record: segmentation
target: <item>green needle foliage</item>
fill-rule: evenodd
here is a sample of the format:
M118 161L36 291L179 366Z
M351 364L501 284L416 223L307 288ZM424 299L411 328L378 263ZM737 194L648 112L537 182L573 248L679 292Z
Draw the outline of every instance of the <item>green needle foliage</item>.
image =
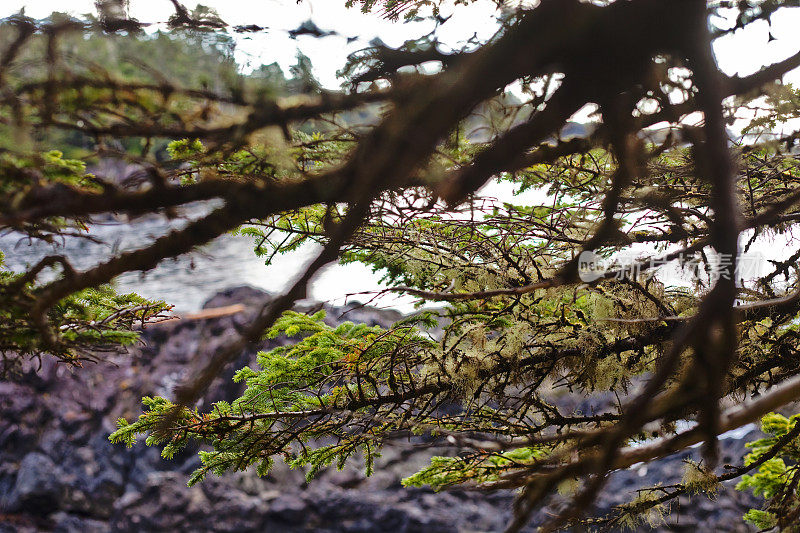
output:
M308 20L295 30L229 25L208 8L189 9L174 1L175 13L159 31L110 9L98 19L9 17L0 26L0 229L53 245L54 253L18 272L0 272L0 350L7 368L18 368L31 358L53 356L74 364L135 342L138 327L164 316L168 304L115 293L110 285L121 273L145 271L231 233L249 236L264 263L302 248L319 253L287 287L168 397L145 398L141 417L122 421L110 440L132 446L141 437L168 458L185 447L199 445L202 466L188 481L252 467L263 476L278 458L312 477L329 466L362 460L369 475L387 442L426 443L444 450L404 483L413 486L521 489L509 531L519 530L538 507L560 494L563 504L545 529L657 525L680 494L714 496L724 482L746 474L741 483L769 500L768 509L746 515L760 526L789 528L797 519L794 420L771 416L747 463L729 472L717 466L716 437L800 398L800 300L796 227L800 217L800 159L797 154L798 90L780 79L800 64L797 54L749 76L727 76L715 63L713 42L796 6L796 1L546 1L519 9L498 1L495 35L446 47L439 38L453 10L468 9L470 1L347 1L362 10L426 24L431 31L394 49L377 40L352 55L341 70L342 90L326 90L315 78L309 58L299 52L289 80L274 63L243 76L234 64L234 34L281 31L291 38L349 39ZM380 276L385 288L371 296L403 295L415 299L417 311L388 328L326 324L322 314L305 315L291 310L319 269L333 261L366 265ZM91 238L91 225L106 216L181 218L190 206L200 215L139 249L110 254L82 272L57 250L62 237ZM677 485L644 488L605 517L584 516L612 472L680 450L703 442L703 462L690 462ZM194 406L208 386L252 341L280 338L279 345L236 373L246 392L201 410ZM120 181L91 170L112 159L138 166L137 178ZM743 255L758 248L787 251L749 272ZM170 57L163 73L137 59ZM668 262L682 273L677 280L658 268ZM586 272L587 254L606 267Z
M791 532L798 531L798 516L800 516L800 501L797 494L798 482L800 478L798 471L798 460L800 460L800 428L797 424L800 414L787 418L777 413L771 413L762 418L761 429L768 436L746 445L753 450L745 457L745 464L749 465L761 459L763 455L773 450L780 444L780 450L775 455L762 463L753 475L744 475L736 487L739 490L750 490L767 501L766 510L752 509L744 515L744 519L760 529L776 529L780 531Z
M169 459L191 439L211 441L214 451L199 454L204 465L193 474L189 482L193 484L203 479L208 472L221 474L229 470L242 470L254 464L261 476L270 470L274 455L280 455L292 468L308 466L307 475L310 479L321 469L335 462L340 469L354 453L360 452L365 460L367 475L372 472L374 458L378 456L382 435L399 426L398 415L390 409L372 409L378 402L366 400L388 389L402 402L401 396L415 384L400 369L405 365L412 365L435 345L432 341L419 335L413 326L398 325L390 330L348 323L332 328L324 324L324 310L310 316L293 312L285 313L266 334L269 339L282 335L303 338L296 343L257 354L258 370L247 367L236 372L234 380L248 384L244 394L232 403L217 402L208 414L183 408L177 424L184 429L165 435L157 431L161 418L175 406L163 398L144 398L145 412L133 424L120 419L119 429L110 436L111 441L133 445L137 434L151 432L147 445L163 445L162 455ZM344 409L348 411L347 417L341 418L333 414ZM336 439L335 444L321 444L332 437Z
M66 258L60 255L48 256L24 273L8 271L4 266L2 252L0 254L0 374L19 371L24 357L39 357L44 351L72 365L81 366L82 361L95 360L104 352L117 351L136 342L138 335L137 328L146 323L162 319L172 307L163 301L151 301L134 294L117 294L109 284L86 288L71 293L53 304L43 319L59 332L57 341L41 334L41 324L28 310L36 300L40 278L54 269L63 271L63 275L71 277L75 273ZM54 150L48 152L23 156L7 152L0 155L0 170L6 178L2 182L8 203L14 202L44 182L67 191L72 187L96 191L102 190L92 175L86 173L85 163L78 160L64 159L61 152ZM21 228L28 237L54 243L63 235L88 236L87 220L52 217L25 225Z

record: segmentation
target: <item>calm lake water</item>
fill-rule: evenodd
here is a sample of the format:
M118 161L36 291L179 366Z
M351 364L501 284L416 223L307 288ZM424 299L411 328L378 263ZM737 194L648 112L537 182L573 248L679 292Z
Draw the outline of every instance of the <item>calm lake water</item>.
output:
M225 235L193 252L175 259L167 259L154 269L147 272L133 272L122 275L116 281L118 289L124 292L135 292L146 297L164 299L175 306L175 311L191 311L199 309L210 296L223 289L240 285L250 285L272 292L281 292L298 276L317 251L316 246L307 246L293 253L276 257L271 265L265 267L264 260L254 255L252 239L248 237ZM163 217L142 218L131 222L117 220L93 224L90 234L102 243L96 243L80 238L65 238L59 248L39 241L29 242L16 233L0 235L0 248L5 254L6 267L19 272L48 254L61 253L66 254L77 269L85 270L104 260L115 250L132 250L146 246L155 239L174 229L182 227L208 210L210 205L195 205L185 210L183 219L168 221ZM321 271L311 283L309 299L342 304L346 294L380 289L379 275L360 265L340 265L332 264ZM377 302L378 306L410 310L412 300L385 296ZM372 295L358 295L347 300L367 301Z
M116 280L118 288L125 292L136 292L148 298L164 299L175 306L176 311L191 311L199 309L208 298L220 290L241 285L251 285L274 293L285 290L317 253L317 247L310 245L292 253L276 257L268 267L253 252L253 241L248 237L225 235L190 254L167 260L151 271L126 273ZM19 271L51 253L65 253L79 270L87 269L107 258L115 250L132 250L146 246L156 238L201 216L213 207L212 203L188 205L182 213L182 218L169 221L163 217L140 218L133 221L117 220L94 224L90 232L101 244L78 238L67 238L59 248L38 241L31 243L14 233L0 235L0 248L6 255L6 267ZM341 305L348 301L366 302L381 288L380 275L359 264L342 265L332 264L323 269L313 280L309 292L309 299ZM798 238L789 233L762 236L754 244L740 263L746 263L750 271L743 278L750 279L769 271L769 260L785 260L798 247ZM514 197L512 184L505 183L490 183L480 191L483 196L530 205L548 205L546 194L542 190L530 191ZM691 287L694 274L689 270L680 268L676 261L657 269L659 279L668 285ZM656 251L646 243L629 247L623 254L615 256L622 264L661 255L668 250ZM383 295L371 305L409 312L413 310L414 298ZM739 239L742 246L749 240L747 232ZM374 291L369 294L346 296L365 291ZM679 249L682 245L673 245L669 249Z

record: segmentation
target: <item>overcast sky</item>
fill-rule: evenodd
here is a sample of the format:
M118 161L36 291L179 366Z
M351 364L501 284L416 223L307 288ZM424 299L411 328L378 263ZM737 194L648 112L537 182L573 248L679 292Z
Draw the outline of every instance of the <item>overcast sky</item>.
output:
M406 40L430 32L433 23L395 23L373 14L362 14L358 8L346 9L344 0L305 0L299 4L294 0L204 0L198 3L214 8L225 22L234 25L256 24L273 30L263 33L237 36L238 61L245 68L276 61L286 70L294 63L298 46L311 58L321 82L332 89L340 84L334 73L344 64L347 55L367 45L370 40L378 36L389 45L398 46ZM494 11L490 2L479 0L476 4L465 9L456 10L456 16L442 28L442 38L453 45L477 33L480 38L488 38L494 33L496 26L492 17ZM27 15L37 18L46 16L55 10L78 15L95 11L93 0L0 0L0 17L18 12L24 5ZM131 0L131 16L143 22L165 22L174 11L169 0ZM340 35L318 39L310 36L301 36L292 41L285 31L297 28L304 20L313 19L322 30L336 30ZM357 41L348 44L347 37L360 37ZM188 6L194 5L194 0L184 2Z
M294 62L297 46L311 58L320 79L327 87L334 88L339 85L335 73L343 64L348 54L360 48L377 36L389 45L397 46L407 39L427 33L432 28L431 23L408 23L391 22L373 14L364 15L356 8L344 8L344 0L304 0L299 4L294 0L203 0L202 3L216 9L224 20L231 24L255 24L271 28L266 34L238 36L238 60L245 69L276 61L285 69ZM747 30L718 40L717 54L721 67L728 73L750 74L764 64L782 59L800 50L800 9L781 9L773 18L771 30L774 40L768 43L770 28L766 22L754 24ZM454 46L476 33L482 38L490 37L495 30L493 3L487 0L479 0L472 5L456 9L454 17L440 29L441 41ZM43 17L56 10L78 15L94 11L94 0L1 0L0 16L12 15L24 6L28 16ZM143 22L164 22L174 12L170 0L131 0L131 15ZM342 35L319 39L304 36L291 40L285 32L312 18L323 30L334 29ZM361 38L348 45L347 36ZM796 82L800 79L796 72L789 79ZM451 8L445 6L444 10L447 15ZM192 6L193 0L185 4Z

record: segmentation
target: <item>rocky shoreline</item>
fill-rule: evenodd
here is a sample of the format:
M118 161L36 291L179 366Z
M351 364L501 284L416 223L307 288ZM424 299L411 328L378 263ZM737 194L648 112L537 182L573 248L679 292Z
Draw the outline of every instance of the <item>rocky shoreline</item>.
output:
M269 295L256 289L241 287L221 292L209 300L204 307L213 309L242 304L241 312L213 313L151 326L143 331L142 345L106 363L73 370L44 359L42 368L0 383L0 532L54 531L71 532L131 531L420 532L501 532L510 517L513 492L482 493L457 490L435 493L426 489L403 489L400 479L424 466L436 450L387 445L374 475L366 480L356 464L340 472L332 468L308 485L302 473L278 464L270 476L259 478L251 471L210 478L190 489L185 485L189 473L199 464L195 451L188 451L170 461L162 460L158 450L138 444L132 449L110 444L107 438L119 416L134 417L140 413L140 398L145 395L164 395L222 342L231 337ZM679 499L666 521L654 524L659 531L753 531L740 517L758 501L727 484L712 501L702 495ZM696 453L692 450L645 465L638 465L614 475L597 503L599 513L634 497L637 487L680 481L684 459ZM397 312L351 306L326 309L331 323L347 320L387 326L401 316ZM247 352L215 382L203 400L207 403L237 397L241 386L230 381L234 371L254 361L255 349ZM746 442L755 438L757 431L721 441L721 463L739 462ZM527 529L531 531L547 517L548 509L541 509Z

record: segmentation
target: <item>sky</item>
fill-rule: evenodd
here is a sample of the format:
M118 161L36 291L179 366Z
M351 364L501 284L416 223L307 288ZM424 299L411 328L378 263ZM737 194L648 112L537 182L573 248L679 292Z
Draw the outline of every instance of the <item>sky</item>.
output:
M202 4L214 8L224 21L232 25L245 25L254 24L274 29L265 33L237 36L237 61L246 70L277 61L285 71L294 63L298 47L312 59L318 78L327 88L337 88L341 82L336 77L336 71L342 67L348 55L366 46L370 40L378 37L391 46L399 46L407 39L428 33L433 27L432 23L411 23L391 22L375 14L362 14L358 8L345 8L345 0L304 0L299 3L294 0L200 0ZM455 9L455 15L442 29L442 39L453 46L477 33L480 38L489 38L497 29L492 17L494 4L486 0L479 0L467 9ZM36 18L45 17L55 10L77 15L94 12L94 0L1 0L0 17L11 15L25 6L27 15ZM143 22L164 22L175 12L169 0L130 0L130 15ZM311 18L322 30L336 30L340 35L318 39L310 36L301 36L294 40L286 33ZM183 1L190 9L196 0ZM348 45L347 37L359 37Z

